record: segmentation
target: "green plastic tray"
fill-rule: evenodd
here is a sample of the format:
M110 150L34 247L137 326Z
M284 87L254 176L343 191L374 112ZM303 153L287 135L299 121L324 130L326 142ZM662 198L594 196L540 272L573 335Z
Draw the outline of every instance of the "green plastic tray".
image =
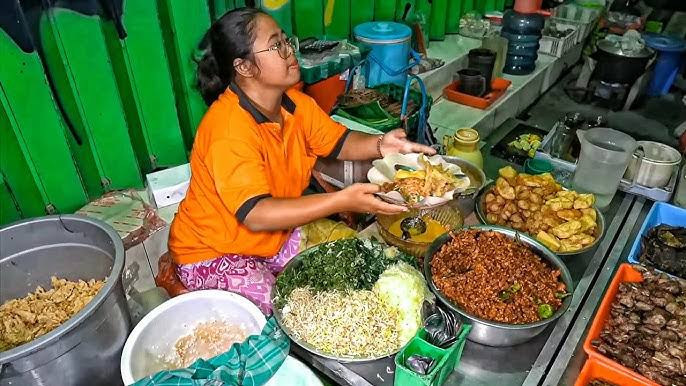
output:
M471 326L464 324L460 330L457 341L447 349L443 349L432 345L425 340L426 332L423 328L419 330L415 337L396 355L395 360L396 368L394 386L440 386L444 384L447 379L454 370L459 362L465 345L467 336L471 330ZM434 358L437 362L433 369L426 375L420 375L406 368L404 364L406 359L413 354L418 354L428 356Z
M388 114L384 110L384 114L365 114L357 117L351 109L345 109L337 108L331 113L383 132L388 132L401 126L400 117L394 117ZM404 93L404 88L394 84L385 84L373 88L373 89L390 96L397 101L401 101ZM422 94L418 91L411 89L409 94L411 101L417 106L421 106ZM408 118L408 126L411 128L416 128L419 120L419 109ZM427 95L427 107L426 114L427 120L433 100L430 95ZM370 111L366 110L363 112L367 113Z

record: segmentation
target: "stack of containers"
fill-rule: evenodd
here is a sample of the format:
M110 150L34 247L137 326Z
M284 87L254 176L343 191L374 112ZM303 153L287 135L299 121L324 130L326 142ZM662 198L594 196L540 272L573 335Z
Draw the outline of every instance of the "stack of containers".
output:
M532 73L535 69L535 63L538 57L539 43L544 25L544 17L538 13L540 4L535 1L516 0L514 10L506 11L503 18L503 24L501 36L508 40L508 49L503 72L512 75L526 75Z

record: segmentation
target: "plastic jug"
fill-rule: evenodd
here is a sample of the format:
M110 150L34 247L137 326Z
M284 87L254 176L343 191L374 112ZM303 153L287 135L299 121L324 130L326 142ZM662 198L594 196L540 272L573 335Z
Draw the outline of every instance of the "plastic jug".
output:
M472 163L479 168L483 170L483 156L479 149L480 136L477 130L470 128L462 128L457 130L453 137L445 136L443 139L443 144L447 155L462 158Z
M354 29L355 38L370 49L365 66L365 74L367 81L367 87L374 87L378 85L393 83L404 87L407 78L408 70L418 62L417 54L412 51L410 45L410 40L412 33L411 28L403 24L392 22L370 22L358 25ZM414 56L414 61L410 63L410 55Z
M614 196L631 158L638 145L632 137L624 133L608 128L595 128L584 131L576 131L582 147L574 175L572 185L575 190L588 193L596 194L596 206L601 210L605 209L610 203Z

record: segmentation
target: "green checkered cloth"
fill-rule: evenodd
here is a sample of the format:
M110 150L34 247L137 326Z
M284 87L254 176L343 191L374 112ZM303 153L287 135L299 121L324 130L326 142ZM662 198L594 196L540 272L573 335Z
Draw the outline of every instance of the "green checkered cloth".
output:
M208 360L199 359L188 368L159 372L136 382L133 386L261 386L268 382L280 367L287 357L290 349L290 340L278 326L273 316L267 322L261 334L248 337L243 343L235 343L229 351Z

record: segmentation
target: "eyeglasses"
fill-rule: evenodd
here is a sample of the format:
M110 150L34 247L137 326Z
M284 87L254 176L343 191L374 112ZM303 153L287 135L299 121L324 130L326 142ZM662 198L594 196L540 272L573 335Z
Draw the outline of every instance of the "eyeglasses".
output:
M286 39L278 41L268 48L260 51L255 51L254 54L265 52L276 51L282 59L287 59L292 54L299 50L299 41L297 37L293 36Z

